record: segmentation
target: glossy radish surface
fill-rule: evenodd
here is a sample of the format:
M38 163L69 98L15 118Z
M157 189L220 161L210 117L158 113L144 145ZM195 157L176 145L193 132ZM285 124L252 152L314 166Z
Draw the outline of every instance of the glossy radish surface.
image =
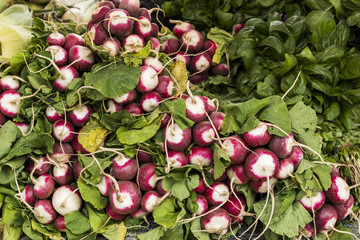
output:
M198 165L201 167L205 167L210 166L213 162L213 154L212 150L208 147L203 147L194 145L188 152L187 155L189 163L189 164Z
M135 34L130 34L132 35L128 35L123 41L123 48L128 52L137 52L141 50L145 45L144 39L139 35Z
M248 147L244 141L238 136L236 134L225 139L222 144L221 147L225 152L231 160L232 164L239 164L245 161L246 158L249 153Z
M202 146L207 146L211 145L214 141L215 135L216 137L215 132L210 122L206 121L202 121L193 126L192 131L193 140L199 145Z
M51 176L48 174L44 174L40 176L39 176L34 183L34 196L39 199L45 199L49 197L53 192L55 187L55 183Z
M6 91L1 94L0 97L0 109L3 115L4 115L8 117L16 117L18 113L20 110L21 102L20 98L21 96L19 92L13 91L9 90L11 91Z
M183 131L177 123L172 123L167 126L164 133L164 137L166 141L167 147L171 149L180 151L184 150L190 145L192 133L191 135L191 128L188 128L184 130Z
M100 192L103 196L109 196L111 185L112 187L113 183L110 178L106 175L103 175L101 178L100 182L96 185L96 186Z
M268 132L268 126L265 124L261 122L256 128L242 135L242 136L244 140L249 146L253 147L257 147L262 146L268 144L271 139L271 136Z
M69 61L75 69L82 72L89 71L94 64L95 62L95 57L91 50L87 47L79 45L75 45L70 48L69 53Z
M263 181L274 176L278 168L279 163L278 159L274 153L269 150L262 148L258 148L249 154L245 161L245 169L247 176L251 179L255 181Z
M207 212L208 208L208 204L206 198L202 195L197 194L196 196L196 200L195 200L198 205L198 210L196 211L196 215L201 215Z
M148 191L153 189L157 186L156 185L158 179L158 175L155 172L156 165L152 163L146 163L139 168L138 178L139 186L143 191Z
M125 10L121 9L113 9L108 12L105 16L103 24L104 28L109 32L117 36L124 37L130 34L133 28L133 22L132 20L127 17L129 17L129 13Z
M213 232L214 232L220 235L225 234L228 230L230 223L230 217L227 211L222 208L219 208L206 215L201 218L201 224L202 228L208 231ZM211 209L208 210L211 211Z
M133 179L136 175L138 169L136 160L133 158L128 157L124 155L116 155L112 160L111 173L116 179L121 180L129 180Z
M57 214L50 200L46 199L42 200L39 200L35 203L34 207L35 217L38 222L42 224L49 224L55 221Z
M350 191L349 186L344 179L339 176L332 176L331 178L331 182L332 182L331 186L326 192L325 190L326 199L331 202L335 204L342 204L346 202L349 199L350 195Z
M78 191L75 192L73 188L69 185L64 185L56 189L52 197L52 204L54 208L59 214L63 216L72 212L81 210L82 204L82 199Z
M161 196L158 192L151 190L153 191L149 191L144 194L141 201L141 208L147 211L147 212L151 212L159 205Z
M78 127L80 127L86 124L89 120L92 112L91 108L87 105L83 105L80 107L76 106L75 109L71 110L68 114L67 116L69 121L75 126Z
M140 189L135 183L128 181L119 181L118 184L119 190L118 192L114 186L111 189L109 196L110 201L111 205L117 213L122 214L127 214L136 211L140 206L142 195Z
M169 150L168 153L168 157L167 161L171 162L170 163L170 167L175 168L179 168L188 164L188 160L185 154L182 152L181 151Z
M317 229L317 230L326 234L326 233L334 228L337 221L337 213L335 209L335 208L328 204L326 204L319 210L318 210L315 216L315 221Z
M226 172L229 179L232 180L236 184L245 184L250 181L250 178L246 175L245 168L244 164L240 164L236 165L232 165L229 167L228 167Z
M320 192L317 192L316 196L306 196L306 195L299 200L300 202L304 207L307 211L312 212L313 210L316 211L322 207L324 205L325 201L325 196L324 192L318 191Z
M64 65L67 64L68 58L68 54L66 51L66 50L59 46L55 45L54 45L46 48L45 50L50 52L54 59L56 65L59 66L59 67Z
M185 52L191 53L195 53L200 51L203 46L203 38L201 34L201 33L196 30L192 29L184 33L181 37L181 44L183 45L182 48Z
M106 213L113 219L119 221L123 220L128 215L124 214L121 214L116 212L116 210L112 207L110 203L109 203L105 209Z
M226 202L230 195L230 194L229 190L225 183L219 182L214 182L210 187L206 188L203 194L207 200L210 205L216 206Z
M6 76L2 76L0 79L0 87L2 91L10 91L8 90L16 91L18 90L20 86L20 82L19 81L15 76L8 75Z
M67 185L73 182L73 177L74 175L73 170L68 164L64 163L60 163L60 164L54 166L53 168L52 175L56 183L60 185Z
M246 203L244 198L240 196L234 196L230 197L228 202L224 205L224 209L231 215L231 222L234 223L241 223L244 218L244 211L246 204L245 206Z
M58 141L66 142L70 142L74 137L73 131L74 132L75 131L74 126L69 122L65 122L65 120L61 119L59 120L57 120L53 125L53 134L54 138Z
M288 134L290 135L285 137L273 136L270 142L269 143L269 149L276 154L276 156L280 158L284 158L288 157L291 153L294 145L293 135L292 134Z

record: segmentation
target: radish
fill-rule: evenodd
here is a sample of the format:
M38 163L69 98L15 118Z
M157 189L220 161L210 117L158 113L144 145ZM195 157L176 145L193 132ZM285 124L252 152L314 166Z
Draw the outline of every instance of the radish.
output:
M215 132L210 122L206 121L202 121L193 126L192 131L193 140L200 146L210 146L214 141L215 136Z
M77 159L76 161L73 168L74 174L74 179L76 182L79 177L82 170L82 167L79 161Z
M263 181L274 176L278 168L279 163L278 159L274 153L269 150L262 148L258 148L251 152L245 161L245 169L247 176L251 179L255 181Z
M68 113L68 119L74 126L79 127L83 126L89 121L91 113L92 113L91 108L87 105L82 105L80 108L80 106L75 108Z
M153 160L153 158L151 154L145 151L146 150L142 148L139 148L138 152L137 150L137 158L139 162L144 163L151 163Z
M107 176L106 175L102 175L102 177L100 181L96 186L99 190L102 195L105 196L109 196L111 186L113 185L113 181Z
M346 202L350 197L350 188L344 179L339 176L332 176L331 179L332 183L330 188L326 191L325 190L326 199L331 202L335 204L342 204Z
M200 194L204 192L205 190L205 186L204 181L202 177L199 177L199 185L195 188L193 190L195 193Z
M211 58L207 53L204 53L191 57L190 67L192 71L197 73L202 72L207 72L211 67Z
M163 72L163 66L162 62L160 62L157 58L151 57L146 57L143 61L143 66L148 66L152 67L160 76Z
M151 23L151 37L155 37L156 38L158 36L159 32L159 26L155 23Z
M245 142L252 147L257 147L265 145L269 143L271 139L271 135L268 132L268 126L262 122L260 122L257 127L252 130L248 132L247 132L242 136Z
M117 183L117 187L113 186L110 191L109 198L112 207L114 208L115 212L122 214L127 214L136 211L140 206L142 196L141 192L139 188L135 183L128 181L120 181Z
M258 193L268 193L268 190L273 188L278 180L277 178L273 177L269 179L269 183L268 182L267 180L263 181L250 181L250 185L253 190ZM270 183L270 186L269 184Z
M96 23L98 24L94 24L87 33L92 42L93 42L97 45L101 45L105 40L107 37L108 39L108 34L101 23Z
M17 116L18 112L20 111L21 101L21 96L19 92L13 91L9 90L11 91L6 91L1 94L0 97L0 109L3 115L7 116L12 118Z
M190 75L189 78L190 82L193 84L197 84L201 82L206 80L208 77L208 73L206 72L203 72L199 73L195 73Z
M289 156L290 156L294 144L293 135L292 133L288 134L290 135L285 137L273 136L270 142L269 143L269 149L276 154L277 157L281 158L285 158Z
M215 129L219 132L221 131L221 127L223 123L225 116L226 116L225 113L219 112L215 112L217 111L210 113L210 118L212 122L214 125Z
M158 39L154 37L150 37L149 40L150 42L151 40L152 45L152 49L157 52L161 51L160 50L160 43Z
M35 204L36 200L36 198L34 194L34 185L30 184L26 184L22 192L16 195L18 196L28 204L32 206Z
M145 191L149 191L155 188L158 180L158 176L155 172L156 165L152 163L146 163L139 168L139 171L137 177L139 184L141 190Z
M34 208L34 215L37 221L42 224L49 224L55 221L57 214L50 200L46 199L42 200L39 200L35 203Z
M317 196L311 197L313 196L306 196L306 195L299 200L299 202L303 205L305 209L311 213L311 212L319 210L324 204L325 202L325 196L324 192L320 191L318 191L316 195Z
M208 170L208 171L211 175L212 179L215 179L215 181L217 181L226 182L227 176L226 171L219 177L217 179L214 178L214 169L213 167Z
M228 76L229 72L229 68L227 64L221 63L217 65L216 65L211 68L211 72L215 75Z
M54 225L55 229L61 232L66 232L66 229L68 228L66 228L64 216L59 215L59 217L58 215L54 222Z
M49 172L51 165L49 161L46 157L41 157L40 159L36 159L32 157L29 157L34 161L31 161L27 168L29 172L32 172L33 170L34 166L35 168L33 173L36 175L41 175Z
M121 45L120 41L118 39L114 38L108 38L103 41L102 46L109 52L109 56L112 57L114 57L118 55L120 51Z
M186 53L196 53L200 51L203 46L203 38L200 32L196 30L192 29L186 32L181 36L181 40L182 48L185 52Z
M151 21L151 16L148 9L146 8L142 8L144 7L140 8L139 8L136 15L139 19L140 16L145 17L149 20Z
M180 61L184 62L187 67L190 65L191 58L189 57L191 56L185 55L185 53L181 51L179 52L175 55L174 60L176 62L180 62Z
M134 102L132 103L131 103L126 106L124 110L128 111L132 116L134 116L139 115L143 113L142 109L139 104L138 104Z
M53 134L54 138L58 141L66 142L70 142L74 137L74 132L75 130L73 126L70 122L65 122L65 120L61 119L59 120L57 120L53 125Z
M275 175L276 178L281 179L285 179L291 176L292 177L294 177L294 175L293 175L295 167L293 162L290 158L286 158L279 161L279 166L278 170Z
M0 112L0 127L5 124L7 120L6 119L4 115Z
M120 221L126 218L127 215L125 214L121 214L117 213L113 207L112 207L110 203L109 203L106 208L105 210L106 212L111 218L115 220Z
M152 67L146 66L142 66L141 69L141 74L140 76L138 85L136 86L136 90L140 92L148 92L152 91L157 87L158 83L158 76L156 72Z
M179 168L184 166L188 164L188 160L184 153L180 151L171 150L168 152L168 156L167 161L171 162L170 163L170 167L173 168Z
M162 184L162 180L159 180L156 185L156 191L162 196L168 193L167 191L163 189ZM205 190L205 187L204 188Z
M65 45L64 43L63 48L67 51L69 51L72 46L77 45L86 46L86 42L85 41L81 36L74 33L71 33L65 36Z
M330 174L332 175L330 176L340 176L340 173L338 169L334 167L332 167L332 170Z
M53 170L52 175L56 183L60 185L66 185L70 184L73 180L74 176L73 170L68 164L64 163L59 163L53 167Z
M152 91L154 92L148 92L143 95L140 101L141 108L145 111L148 112L150 112L156 109L159 105L162 99L159 93Z
M69 53L69 61L73 67L79 71L83 72L90 71L91 67L95 64L95 57L91 50L87 47L79 45L75 45L70 48Z
M118 8L124 9L128 11L134 17L140 8L140 1L138 0L122 0L119 5Z
M293 162L296 168L299 165L301 160L302 160L304 156L303 152L301 148L297 146L294 146L289 157Z
M207 212L208 208L208 204L206 198L202 195L197 194L195 202L198 204L198 210L196 211L196 215L201 215Z
M151 212L158 206L161 200L161 196L158 192L154 191L147 191L143 196L141 202L141 208L150 213Z
M225 183L219 182L214 182L210 187L206 188L203 194L207 201L210 205L217 206L221 204L225 204L228 199L230 195L230 193L228 188Z
M60 115L59 114L55 108L50 105L46 108L45 113L45 115L50 122L54 122L60 119L64 118L64 113Z
M16 91L20 88L20 84L19 81L16 76L12 76L8 75L0 78L0 87L2 91L7 91L11 90Z
M351 194L349 198L345 203L337 205L333 205L336 211L338 216L338 220L342 220L346 218L349 215L353 213L352 209L354 205L354 198Z
M301 228L300 226L300 230L301 234L310 239L311 238L315 236L315 232L314 225L311 221L311 223L306 224L304 228Z
M189 164L198 165L201 167L203 167L210 166L213 162L213 154L211 149L207 147L196 146L195 144L189 151L187 155L189 163Z
M203 229L210 233L216 233L221 236L222 235L223 235L227 232L230 225L230 217L227 211L222 208L219 208L215 210L214 209L209 209L209 213L202 217L201 220L201 225Z
M122 37L128 36L132 31L133 27L133 23L131 19L129 18L129 14L126 10L120 9L113 9L108 12L105 16L104 20L103 25L106 30L112 34Z
M194 29L192 25L190 23L179 21L174 21L170 20L170 23L175 23L177 24L173 27L173 31L174 35L178 38L182 38L180 37L186 32L190 30Z
M186 117L195 122L199 122L203 120L206 116L206 106L204 100L199 96L191 96L185 100L186 108Z
M230 197L228 202L224 205L224 209L230 214L231 218L231 222L232 224L237 223L241 223L244 218L244 211L245 205L246 203L244 198L240 196L233 196L231 197Z
M215 111L216 111L217 108L213 100L212 100L205 96L202 96L203 99L206 105L206 111L207 113L211 113Z
M324 204L322 208L319 209L315 216L315 222L317 230L318 230L325 235L327 235L327 232L334 229L335 225L337 221L337 213L334 207L328 204Z
M135 211L130 213L129 216L132 218L141 219L145 219L146 217L146 216L150 213L145 210L141 208L140 208Z
M80 143L78 139L79 135L78 134L74 134L74 137L72 141L71 140L71 145L73 149L74 152L77 153L79 152L83 154L88 154L89 152L89 151L85 149L81 143Z
M140 36L136 34L130 34L124 39L123 44L123 48L124 48L126 52L137 52L141 50L145 45L144 39Z
M111 175L113 175L116 179L121 180L129 180L133 179L136 175L138 170L137 163L137 162L134 158L126 157L125 155L119 154L112 159L111 171Z
M79 75L76 69L71 66L63 66L59 68L60 70L60 76L52 82L54 87L58 90L61 91L66 91L68 86L73 79L79 77Z
M68 54L65 49L64 50L61 46L53 45L46 48L45 51L49 51L54 59L56 65L60 67L60 66L64 66L67 63L68 59Z
M124 106L115 102L114 100L110 99L108 100L107 101L107 111L111 113L112 115L112 113L124 110Z
M106 6L110 8L110 9L114 9L116 7L114 2L110 1L102 1L98 2L98 8L103 7L101 6Z
M119 7L121 0L112 0L112 1L115 6L115 8L119 8Z
M140 36L144 39L146 40L150 38L152 35L152 26L151 22L147 17L143 16L139 16L137 21L135 21L134 26L134 32Z
M205 41L203 46L202 49L203 50L212 57L215 53L217 49L218 46L217 45L214 41L210 40L206 40L208 41Z
M113 98L114 101L119 104L127 104L131 102L136 98L137 94L136 90L134 89L129 92L117 97Z
M250 178L246 175L245 171L245 167L243 164L240 164L236 165L232 165L227 168L226 173L229 179L235 183L236 184L245 184L250 181Z
M171 115L168 113L164 113L163 118L162 116L160 128L165 128L168 124L171 118Z
M237 34L240 30L244 28L245 24L243 23L238 23L234 24L232 28L233 32L233 34Z
M24 122L14 122L14 123L19 129L22 133L22 135L26 135L28 133L30 125L28 124L30 123Z
M74 152L72 147L69 143L65 143L55 142L55 144L53 146L53 153L49 156L56 162L62 163L66 162L70 162L69 161L71 157Z
M60 215L65 216L65 215L75 211L79 211L81 209L82 203L82 199L78 191L76 191L69 185L63 185L56 189L52 197L52 204L54 208Z
M109 6L102 4L102 6L98 6L98 8L93 13L91 17L94 22L97 23L104 19L107 13L112 9L114 9L109 7ZM110 1L107 2L111 3Z
M56 31L52 33L47 36L46 41L49 45L54 45L63 46L65 43L65 36L62 34Z
M180 151L184 150L190 145L191 141L191 136L192 136L190 127L184 130L183 131L177 123L170 123L166 128L164 134L165 142L167 147L174 150Z
M168 55L170 55L178 51L179 47L179 42L177 38L172 36L169 36L170 38L161 43L161 51Z
M245 142L238 136L237 135L233 135L233 136L228 137L222 142L221 147L225 152L230 159L232 164L239 164L243 162L245 162L244 161L248 155L249 151L249 149Z
M55 183L54 181L49 174L44 174L40 176L35 180L33 181L34 183L34 196L39 199L45 199L49 197L53 192L54 191Z
M92 29L90 28L96 24L96 22L94 22L91 18L87 24L87 30Z
M174 89L174 82L171 77L164 75L162 75L158 77L158 84L155 90L155 91L159 93L162 98L169 98L173 95Z

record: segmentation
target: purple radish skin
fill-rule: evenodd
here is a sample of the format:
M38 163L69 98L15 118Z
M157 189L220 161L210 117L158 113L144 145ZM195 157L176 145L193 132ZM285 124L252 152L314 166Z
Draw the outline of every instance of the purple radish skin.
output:
M107 197L108 196L109 196L111 185L112 187L113 183L109 177L105 175L103 175L100 181L96 186L102 195Z
M205 41L203 46L202 49L204 51L212 57L215 53L217 48L217 44L213 41L212 40L208 40L206 41Z
M164 134L164 139L165 137L167 147L174 150L180 151L184 150L190 145L192 136L191 129L192 128L188 128L184 130L183 131L177 123L170 123L166 128Z
M64 66L68 61L68 54L65 49L64 50L61 46L53 45L46 48L45 51L49 51L53 55L55 63L58 67Z
M225 116L226 116L225 113L219 112L213 112L210 114L210 118L214 125L215 129L219 132L221 131L221 127L223 123Z
M269 150L262 148L258 148L249 154L245 161L245 169L247 176L251 179L255 181L264 181L268 179L266 178L272 178L275 174L278 168L279 164L279 163L278 159L274 153Z
M204 192L206 187L205 186L204 181L202 177L199 177L199 185L195 188L193 189L195 193L200 194Z
M237 34L240 30L244 28L245 24L244 26L244 23L237 23L233 25L232 29L234 34Z
M52 33L47 36L46 41L49 45L53 45L62 46L65 44L65 36L57 31Z
M157 87L159 79L158 80L158 76L156 72L152 67L148 66L142 66L141 69L141 73L138 85L136 86L136 90L139 92L148 92L152 91Z
M268 192L268 188L273 189L273 188L278 180L277 178L273 177L269 179L270 185L270 187L268 187L269 185L267 180L263 181L250 181L250 185L253 190L258 193L266 193Z
M215 75L228 76L229 72L229 68L227 64L221 63L217 65L212 67L211 70L211 72Z
M337 205L333 205L336 211L338 216L338 220L342 220L346 218L348 216L353 213L352 209L354 205L354 198L351 194L349 198L345 203Z
M190 53L196 53L200 51L203 46L203 38L200 32L196 30L192 29L186 32L181 36L181 40L182 48L185 52Z
M139 35L144 39L146 40L150 38L152 35L152 25L150 21L147 17L141 16L139 18L138 16L138 21L135 21L134 26L134 32Z
M73 169L74 173L74 180L76 181L79 177L82 170L82 168L81 163L77 160L74 165Z
M140 105L134 102L133 103L129 103L131 104L126 105L124 110L128 111L131 115L131 116L135 116L143 114L142 107L141 109Z
M142 97L140 101L141 108L146 112L150 112L156 109L160 104L162 99L161 98L160 94L156 92L146 92Z
M106 6L110 8L110 9L114 9L115 7L115 6L114 2L110 1L100 1L98 4L98 8L103 7L101 6Z
M194 29L192 25L190 23L184 22L179 22L181 23L177 23L173 28L173 32L174 34L177 38L181 38L184 33L190 30Z
M342 204L346 202L350 197L350 190L349 186L344 179L339 176L332 176L331 179L332 183L330 188L326 191L325 190L326 199L334 204Z
M174 61L176 62L180 62L180 61L184 62L187 67L190 65L191 60L190 56L185 55L185 53L181 51L179 52L175 55Z
M79 134L74 134L74 137L71 143L71 145L73 149L73 151L77 153L78 152L82 153L83 154L88 154L89 152L89 151L85 149L81 143L80 143L78 138L79 136Z
M151 37L155 37L156 38L158 36L159 32L159 26L155 23L151 23Z
M310 239L311 238L315 236L315 231L313 223L312 222L307 224L306 224L304 228L301 228L300 226L300 232L306 237Z
M230 197L228 202L224 205L224 209L231 215L231 222L232 224L236 223L240 223L243 221L244 217L244 211L245 205L246 203L244 198L240 196L236 197L237 196L233 196L231 197Z
M77 107L69 112L68 115L68 119L74 126L79 127L83 126L89 121L91 113L92 113L91 108L87 105L83 105L79 108L80 107Z
M226 173L231 182L232 179L234 183L235 184L245 184L250 181L250 178L246 175L245 171L245 167L243 164L239 164L237 165L231 165L231 166L227 168Z
M20 111L21 101L20 99L21 97L20 93L13 91L9 90L11 91L6 91L1 94L0 97L0 109L2 114L8 117L9 117L13 118L17 116L18 112Z
M325 204L320 210L316 213L315 218L316 229L325 235L327 235L327 232L333 230L337 221L337 213L334 207L328 204Z
M162 180L159 180L156 185L156 191L162 196L168 193L167 191L163 189L162 184Z
M163 64L156 58L152 57L148 57L146 58L145 58L143 62L143 66L148 66L152 67L160 76L163 72Z
M121 104L127 104L131 102L136 99L137 93L135 89L131 90L131 91L120 96L116 97L113 99L116 103Z
M107 31L108 32L117 36L123 37L127 36L132 32L133 26L133 21L127 17L131 16L130 15L126 10L120 9L113 9L108 12L105 16L103 24L104 27Z
M2 91L10 91L8 90L17 91L20 87L20 83L18 79L14 76L8 75L9 76L4 76L0 78L0 87Z
M198 84L199 83L206 80L208 77L208 73L206 72L200 72L202 73L191 74L189 77L190 82L194 84Z
M168 158L167 161L171 163L169 164L171 168L179 168L184 166L188 164L188 160L185 154L182 152L181 151L169 150L168 154Z
M54 181L49 174L44 174L40 176L39 176L34 183L34 196L39 199L45 199L49 197L53 192L55 187L55 183Z
M45 111L45 115L50 122L54 122L63 118L64 118L64 113L60 115L58 114L57 110L53 107L49 105L46 109Z
M195 146L193 146L189 151L187 155L189 164L198 165L201 167L205 167L210 166L213 162L213 154L211 149L207 147Z
M106 212L111 218L115 220L120 221L126 218L127 215L125 214L121 214L117 213L113 207L112 207L110 203L109 203L106 208L105 210Z
M140 1L138 0L122 0L119 5L118 8L124 9L129 12L132 16L136 16L136 15L140 8Z
M304 154L301 148L297 146L294 146L289 157L293 162L296 168L299 165L304 156Z
M140 189L135 183L128 181L120 181L116 184L118 184L118 191L114 184L110 191L109 197L111 205L117 213L122 214L128 214L137 210L140 206L142 195Z
M169 98L173 95L174 89L174 82L170 77L165 75L162 75L158 77L158 84L155 90L155 91L159 93L162 98Z
M36 200L36 198L34 194L34 185L30 184L26 184L22 192L20 193L21 195L20 197L28 204L32 206L35 204Z
M73 125L69 122L65 122L65 120L61 119L55 122L53 126L53 134L54 138L58 141L66 142L70 142L74 137L74 133L73 133L75 130Z
M158 39L154 37L150 37L149 41L151 41L152 45L152 49L157 52L159 52L161 47L160 43Z
M44 200L38 200L35 204L33 209L35 213L34 215L37 221L42 224L46 225L51 223L54 222L57 216L57 214L50 200L46 199L42 199Z
M178 51L179 47L179 42L177 38L170 38L161 43L161 51L168 55L172 54Z
M293 176L294 171L295 167L293 162L290 158L286 158L279 161L279 166L278 170L275 175L276 178L281 179L285 179L291 176Z
M197 200L195 200L198 205L198 210L196 211L196 215L198 215L198 216L203 214L207 212L208 208L208 204L206 198L202 195L197 194L196 199Z
M55 144L53 146L53 152L54 153L50 154L51 159L52 159L57 162L62 163L69 162L71 157L74 152L73 148L72 147L69 143L65 143L55 142Z
M78 72L77 71L74 67L70 66L63 66L59 68L60 70L61 75L56 79L52 82L54 87L58 90L64 92L62 91L66 91L68 86L74 78L78 78L79 76Z
M289 156L291 154L294 144L293 134L291 132L290 135L285 137L273 136L269 143L269 149L274 153L275 153L278 158L285 158Z
M96 45L100 45L104 42L107 37L108 39L108 34L104 28L102 24L98 23L98 24L93 25L87 33L90 38Z
M111 9L109 6L103 5L101 6L99 6L92 15L92 20L96 23L97 23L104 19L106 15Z
M191 70L196 73L203 72L207 72L211 67L211 58L207 53L203 53L192 57L191 59L190 66Z
M91 50L87 47L82 46L78 45L75 45L69 49L69 61L76 70L83 72L90 71L91 67L95 64L95 57Z
M193 126L192 131L193 140L200 146L210 146L214 141L215 136L215 132L210 122L206 121L202 121Z
M324 205L325 201L325 196L324 192L320 191L318 192L317 192L316 196L312 197L306 196L306 195L299 200L299 202L303 205L305 209L311 213L318 210Z
M127 157L124 155L117 154L112 160L111 173L116 179L121 180L130 180L134 178L136 176L138 169L136 160L133 158Z
M144 191L149 191L154 189L158 180L158 176L155 172L156 165L152 163L146 163L139 168L138 179L140 189Z
M141 208L150 213L151 212L158 206L160 202L161 196L158 192L154 191L147 191L143 196L141 202Z
M205 96L202 96L203 99L206 105L206 109L207 113L211 113L217 110L215 109L217 108L213 100L212 100Z
M195 122L199 122L205 119L206 115L206 105L203 99L199 96L191 96L193 97L189 97L185 100L186 108L186 117Z
M114 57L118 55L120 51L121 45L120 41L118 39L114 38L106 38L102 44L102 46L109 52L109 56L112 57Z
M245 142L238 136L236 134L225 139L221 145L221 147L229 157L231 161L232 164L239 164L243 162L245 162L244 161L248 155L249 152L248 148L249 149Z
M136 15L138 18L142 16L142 17L146 17L147 19L151 21L151 16L148 9L144 8L139 8Z
M54 166L53 169L52 175L56 183L60 185L67 185L73 182L74 175L73 170L69 165L64 163L60 163L60 164Z
M65 36L65 44L63 46L64 49L68 52L72 46L77 45L86 46L86 43L84 39L79 35L72 33L71 33Z
M244 140L249 146L254 147L258 147L263 146L269 143L271 139L271 135L268 132L268 126L262 122L260 122L258 126L252 130L248 132L247 132L242 136Z
M75 211L79 211L81 209L82 205L82 199L78 191L74 192L74 189L69 185L63 185L56 189L52 197L52 204L54 208L60 215L64 216Z
M31 172L35 166L34 174L37 175L41 175L49 172L51 165L49 161L46 157L42 157L39 159L37 159L37 162L33 161L28 165L28 171Z
M141 163L151 163L153 160L153 158L151 154L144 149L142 148L140 148L137 153L138 161Z
M55 229L61 232L66 232L66 228L67 229L65 224L65 220L64 216L59 215L59 217L58 215L54 222L54 225Z
M203 194L207 201L210 205L217 206L227 201L230 195L230 193L228 188L225 183L219 182L214 182L210 187L206 188Z
M115 112L121 111L124 110L124 106L115 102L114 100L110 99L106 102L107 107L107 111L111 114Z
M230 217L227 211L222 208L219 208L214 211L213 211L206 215L201 218L201 223L202 229L206 230L210 233L216 233L221 236L222 235L223 235L227 232L230 225ZM213 209L209 209L210 212Z

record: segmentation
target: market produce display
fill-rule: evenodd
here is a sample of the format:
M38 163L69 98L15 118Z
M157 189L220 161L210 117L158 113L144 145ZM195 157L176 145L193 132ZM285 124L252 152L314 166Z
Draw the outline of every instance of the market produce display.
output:
M358 239L360 231L359 211L360 201L359 135L360 109L358 14L360 7L356 1L238 1L172 0L151 9L143 8L138 0L109 1L72 3L64 1L37 3L42 5L0 4L0 49L0 202L1 210L0 233L4 239L18 239L23 236L29 239L125 239L127 231L149 228L149 218L157 227L136 236L139 240L154 239L320 239ZM359 232L353 232L343 225L343 219L359 223Z

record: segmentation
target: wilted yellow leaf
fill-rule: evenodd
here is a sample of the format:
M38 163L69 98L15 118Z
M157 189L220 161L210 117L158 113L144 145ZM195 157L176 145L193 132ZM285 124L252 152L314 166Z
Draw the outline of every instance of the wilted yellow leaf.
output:
M86 125L80 130L78 138L79 142L81 143L84 148L90 152L94 152L98 149L101 144L105 139L108 134L108 130L103 127L102 126L97 120L93 120L88 121Z
M188 80L188 74L186 66L184 62L180 61L178 62L176 62L171 65L171 74L174 79L172 80L176 81L175 86L175 87L177 90L175 94L175 97L179 96L179 95L185 91Z
M125 226L124 222L119 223L121 224L112 224L108 226L107 226L103 229L105 230L100 232L106 239L111 240L124 240L127 232L127 228Z

